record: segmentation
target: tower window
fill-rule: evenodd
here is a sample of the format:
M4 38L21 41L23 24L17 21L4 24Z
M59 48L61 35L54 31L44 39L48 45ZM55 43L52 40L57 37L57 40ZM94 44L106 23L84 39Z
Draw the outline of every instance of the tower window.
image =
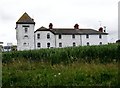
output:
M28 32L28 28L26 26L24 30L25 30L25 34L26 33Z
M47 39L50 39L50 34L48 32L47 37Z
M59 47L62 47L62 43L59 43Z
M58 36L60 40L62 37L62 35L60 34Z
M27 43L23 43L24 47Z
M89 35L87 33L86 38L89 38Z
M50 43L47 43L47 47L49 48L50 47Z
M99 35L100 40L102 37L102 35Z
M37 39L40 39L40 34L37 34Z
M75 37L74 33L72 36L73 40Z
M40 48L41 47L41 43L37 43L37 47Z
M28 39L28 35L26 35L25 34L24 39Z
M89 46L89 42L87 42L87 46Z
M29 43L24 42L23 45L24 46L29 46Z
M76 44L77 43L73 42L73 46L76 46Z
M23 36L26 37L28 37L28 35Z

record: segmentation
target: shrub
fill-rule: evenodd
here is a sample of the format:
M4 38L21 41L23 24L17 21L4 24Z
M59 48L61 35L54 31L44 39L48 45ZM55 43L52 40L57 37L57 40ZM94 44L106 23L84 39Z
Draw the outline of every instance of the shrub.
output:
M1 55L3 55L3 59L2 62L5 63L10 62L16 59L20 59L23 58L29 60L36 61L51 62L51 64L64 63L70 63L76 61L81 61L90 62L94 60L98 60L97 59L102 63L112 62L114 59L114 61L118 61L119 55L120 53L118 53L120 49L119 50L120 46L120 45L114 44L109 44L109 45L93 46L83 46L75 47L59 48L43 49L35 50L21 51L17 51L5 52Z

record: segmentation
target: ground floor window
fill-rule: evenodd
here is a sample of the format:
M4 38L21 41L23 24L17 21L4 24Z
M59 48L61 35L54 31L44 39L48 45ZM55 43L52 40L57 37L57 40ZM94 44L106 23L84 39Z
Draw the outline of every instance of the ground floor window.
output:
M37 47L40 48L41 47L41 43L37 43Z
M90 45L88 41L87 44L88 47Z
M62 43L59 43L59 47L62 47Z
M47 47L49 48L50 47L50 43L47 43Z

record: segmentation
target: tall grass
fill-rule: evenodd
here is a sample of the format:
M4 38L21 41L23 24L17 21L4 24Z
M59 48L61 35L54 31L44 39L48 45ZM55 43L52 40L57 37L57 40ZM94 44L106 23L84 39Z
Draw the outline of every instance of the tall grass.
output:
M22 51L8 52L4 52L3 55L3 63L12 61L16 59L20 59L22 58L33 61L50 62L52 63L50 64L65 63L69 63L73 62L77 60L78 61L86 61L84 62L99 61L101 63L105 63L114 61L118 61L120 53L118 53L118 45L116 44L112 44L108 45L94 46L82 46L76 47L60 48L44 49L36 50Z
M3 78L2 83L3 81L3 86L43 86L70 86L110 86L108 87L114 86L118 87L118 61L120 58L120 45L114 44L109 44L111 45L93 46L84 46L74 47L62 48L58 48L34 50L24 51L8 52L4 52L3 55L3 61L2 59L3 65ZM104 63L106 64L101 64Z
M118 68L117 63L98 64L92 63L91 64L85 63L80 63L76 62L66 65L62 64L58 64L54 65L53 66L48 63L40 62L31 62L27 60L17 60L11 63L3 63L3 86L38 86L36 87L43 86L69 86L67 87L74 86L107 86L111 87L114 86L118 86Z

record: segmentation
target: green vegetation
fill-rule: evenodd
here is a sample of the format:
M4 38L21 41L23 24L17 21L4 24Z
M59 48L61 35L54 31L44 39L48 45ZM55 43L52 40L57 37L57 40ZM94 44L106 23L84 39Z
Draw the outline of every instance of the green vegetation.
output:
M49 63L34 62L30 62L26 60L27 61L16 61L12 63L7 64L3 64L3 86L117 86L118 76L118 70L117 63L102 64L98 64L92 63L91 64L85 63L80 63L76 62L68 65L59 64L51 66Z
M7 62L6 63L16 60L14 59L21 59L21 58L32 61L36 61L49 62L52 64L64 63L66 63L64 64L73 62L77 60L78 61L83 61L87 62L96 61L96 60L100 62L101 63L106 63L116 61L118 61L119 56L118 49L118 45L116 44L110 44L110 45L94 46L72 47L66 48L62 48L54 49L56 48L50 49L43 49L37 50L21 51L8 52L3 53L3 61L2 59L3 63Z
M55 49L45 49L29 51L25 51L9 52L3 53L3 81L3 86L118 86L118 63L120 50L120 46L116 45L91 46L78 47L74 47Z

